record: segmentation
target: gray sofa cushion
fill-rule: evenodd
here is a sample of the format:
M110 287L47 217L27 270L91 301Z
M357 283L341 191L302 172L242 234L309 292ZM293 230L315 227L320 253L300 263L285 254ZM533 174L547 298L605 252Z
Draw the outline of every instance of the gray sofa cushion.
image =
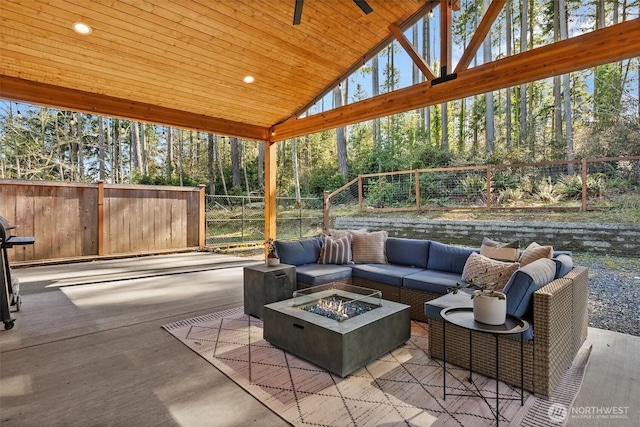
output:
M324 284L335 281L349 279L351 276L351 268L343 265L325 264L306 264L296 266L296 280L311 286L315 286Z
M466 282L462 280L460 274L446 272L434 270L422 270L403 279L403 287L433 293L444 295L449 287L455 287L457 283L466 284Z
M275 241L276 252L282 263L296 266L311 263L316 263L320 255L321 243L321 237L315 237L294 241Z
M392 264L411 266L415 267L426 268L429 252L430 240L423 240L389 237L386 241L386 254L388 262Z
M352 275L355 277L400 287L403 282L403 277L413 274L422 270L421 268L416 267L392 265L390 264L357 264L352 266Z
M533 293L546 285L555 279L556 269L555 262L547 258L543 258L535 261L522 267L513 274L503 291L507 297L507 313L517 317L531 319L532 317Z
M470 254L478 251L468 248L462 248L431 241L429 249L429 255L427 265L427 270L435 270L452 273L462 274L466 261Z

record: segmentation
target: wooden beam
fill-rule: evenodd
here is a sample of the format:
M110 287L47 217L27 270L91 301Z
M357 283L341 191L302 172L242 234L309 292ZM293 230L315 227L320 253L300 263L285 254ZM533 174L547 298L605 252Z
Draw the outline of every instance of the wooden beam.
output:
M254 140L266 140L268 136L268 128L164 107L88 92L51 85L33 81L2 75L0 79L0 97L17 101L60 108L134 120L208 132Z
M341 107L322 113L274 126L272 140L277 141L318 132L347 125L463 98L571 72L625 59L632 58L640 55L640 17L625 22L541 47L460 72L456 79L432 86L430 82L426 82Z
M455 69L456 74L461 71L467 69L473 58L482 44L490 30L495 20L506 3L506 0L493 0L485 13L471 40L462 55Z
M422 57L417 51L415 47L411 44L402 31L396 24L392 24L388 27L390 31L396 39L405 50L413 61L416 66L422 71L427 80L432 80L436 78L429 66Z
M382 40L372 49L355 62L351 67L346 70L311 100L300 108L290 117L279 123L280 124L290 120L294 120L305 113L314 105L335 88L339 84L355 72L388 45L391 43L394 37L390 34L389 36ZM415 24L417 21L430 12L438 5L440 0L428 0L418 11L407 20L397 26L403 31Z
M452 66L452 9L451 0L441 0L440 5L440 38L441 36L440 45L440 62L441 70L445 70L445 72L441 72L441 77L451 72Z

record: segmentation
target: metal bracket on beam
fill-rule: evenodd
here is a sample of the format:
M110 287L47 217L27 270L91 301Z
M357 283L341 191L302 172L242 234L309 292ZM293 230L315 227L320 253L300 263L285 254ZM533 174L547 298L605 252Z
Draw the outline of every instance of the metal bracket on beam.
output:
M432 86L448 81L453 80L457 78L457 73L455 73L447 74L447 68L448 67L445 66L441 67L441 76L437 78L432 80L431 83Z

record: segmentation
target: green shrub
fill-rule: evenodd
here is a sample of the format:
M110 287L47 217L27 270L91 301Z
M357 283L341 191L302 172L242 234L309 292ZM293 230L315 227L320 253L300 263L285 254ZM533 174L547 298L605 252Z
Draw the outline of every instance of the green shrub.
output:
M497 197L496 202L500 205L514 204L524 199L525 195L524 191L519 188L508 188L499 191Z
M474 175L468 175L462 180L461 180L455 191L458 194L469 196L476 196L484 194L486 191L486 178L480 176Z
M582 196L582 180L580 176L575 174L570 175L563 175L559 177L558 182L556 186L556 190L557 194L566 199L580 199Z

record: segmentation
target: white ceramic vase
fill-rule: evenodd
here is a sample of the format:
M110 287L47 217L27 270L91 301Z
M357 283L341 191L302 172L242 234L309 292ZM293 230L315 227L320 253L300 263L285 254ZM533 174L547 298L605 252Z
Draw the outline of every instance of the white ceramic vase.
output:
M280 264L280 262L279 258L267 258L267 265L270 266L276 266Z
M473 311L475 320L482 323L490 325L501 325L505 323L506 319L506 295L502 292L482 291L478 291L473 299Z

